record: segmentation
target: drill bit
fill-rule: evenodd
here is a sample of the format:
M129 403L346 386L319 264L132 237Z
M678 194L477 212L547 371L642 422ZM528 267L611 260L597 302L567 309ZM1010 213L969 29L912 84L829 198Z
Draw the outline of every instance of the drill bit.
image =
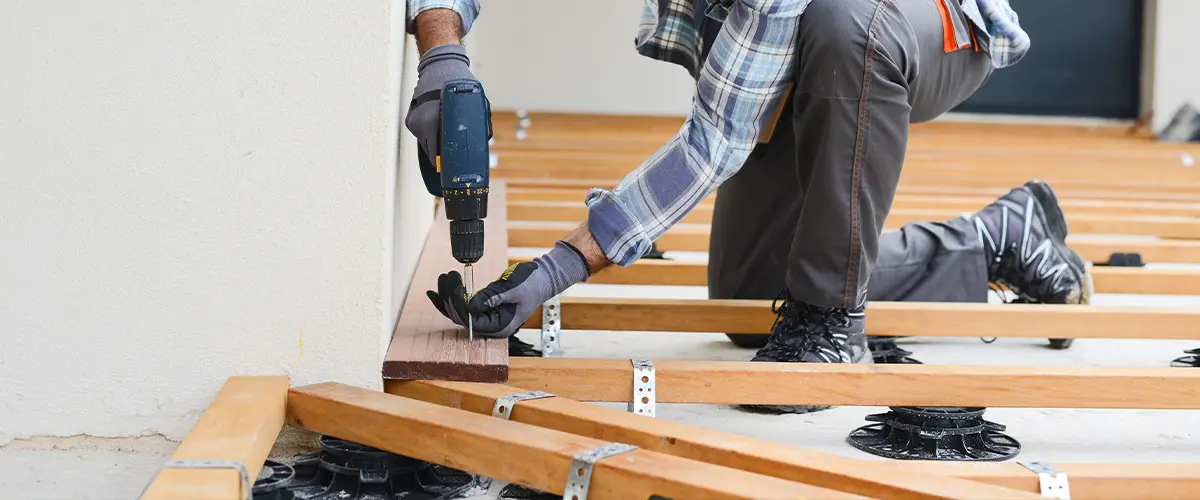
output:
M467 290L467 301L469 304L470 298L474 295L473 276L473 268L472 264L468 263L464 265L464 271L465 283ZM473 317L468 309L467 314L468 339L473 342Z

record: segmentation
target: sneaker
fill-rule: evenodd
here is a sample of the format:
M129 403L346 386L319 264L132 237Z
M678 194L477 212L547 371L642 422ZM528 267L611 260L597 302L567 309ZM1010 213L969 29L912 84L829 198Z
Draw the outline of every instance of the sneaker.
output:
M509 349L509 357L541 357L543 353L531 344L522 341L515 335L508 337Z
M765 346L758 351L751 361L760 362L837 363L873 363L865 333L865 315L862 310L854 311L838 308L828 308L813 306L792 299L786 289L772 305L772 310L777 316ZM778 413L807 413L826 409L830 406L748 405L744 405L747 409ZM775 306L782 299L782 307Z
M1093 289L1089 264L1066 245L1067 225L1053 192L1045 182L1034 180L1014 190L977 213L972 217L985 251L988 267L988 281L1002 285L1016 294L1020 302L1059 304L1089 304Z

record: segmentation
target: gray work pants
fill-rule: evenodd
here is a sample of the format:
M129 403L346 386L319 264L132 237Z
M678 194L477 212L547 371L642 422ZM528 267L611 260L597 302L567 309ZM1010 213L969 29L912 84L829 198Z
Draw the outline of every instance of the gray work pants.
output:
M740 171L718 188L712 224L708 278L710 298L774 298L786 285L793 298L816 306L858 308L868 300L953 301L986 301L987 281L983 252L974 230L964 218L943 223L916 223L881 236L884 221L890 209L905 156L909 123L934 119L969 97L991 74L990 56L972 47L946 51L946 31L936 0L814 0L801 19L795 89L768 143L760 144ZM970 25L952 0L948 12L959 27Z

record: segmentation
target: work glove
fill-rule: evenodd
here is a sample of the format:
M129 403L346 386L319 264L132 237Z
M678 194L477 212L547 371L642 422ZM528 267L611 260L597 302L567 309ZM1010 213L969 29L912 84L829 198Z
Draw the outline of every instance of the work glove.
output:
M422 152L431 162L439 155L440 127L440 94L445 82L458 79L476 80L469 68L470 62L462 45L450 43L436 46L427 51L420 59L418 66L418 80L413 95L413 99L405 119L406 128L414 135Z
M468 297L460 274L454 270L439 276L437 291L427 291L427 295L436 308L449 319L459 325L466 326L467 314L471 316L475 333L484 337L505 338L514 334L540 305L577 283L586 281L589 275L588 264L580 251L560 240L551 251L531 261L514 264L504 271L499 278L482 289L472 297Z

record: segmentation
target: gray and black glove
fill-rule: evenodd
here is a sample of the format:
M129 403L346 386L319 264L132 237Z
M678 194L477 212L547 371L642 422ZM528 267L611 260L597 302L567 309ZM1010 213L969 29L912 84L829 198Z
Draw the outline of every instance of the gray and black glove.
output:
M439 155L440 111L440 92L446 82L458 79L476 80L469 67L470 62L462 45L450 43L436 46L428 50L420 59L418 66L418 80L413 95L413 103L410 107L405 119L406 128L415 136L421 149L431 161Z
M453 271L439 276L438 291L427 291L427 295L439 311L457 324L466 326L466 315L471 314L475 333L488 337L503 338L513 335L539 306L577 283L586 281L589 275L588 264L580 251L560 240L551 251L529 262L523 262L512 265L496 280L468 299L459 272Z

